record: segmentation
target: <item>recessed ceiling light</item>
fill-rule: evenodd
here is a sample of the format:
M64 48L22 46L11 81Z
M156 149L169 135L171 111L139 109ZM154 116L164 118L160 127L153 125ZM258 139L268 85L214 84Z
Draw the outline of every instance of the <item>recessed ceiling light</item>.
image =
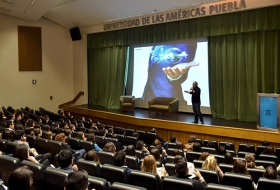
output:
M7 8L1 7L0 6L0 10L3 11L10 12L11 10Z
M3 0L3 2L10 4L14 4L12 1L8 0Z

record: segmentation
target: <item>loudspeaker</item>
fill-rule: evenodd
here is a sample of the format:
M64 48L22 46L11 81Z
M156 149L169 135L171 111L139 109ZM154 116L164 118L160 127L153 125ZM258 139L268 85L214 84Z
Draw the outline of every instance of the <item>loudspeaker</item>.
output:
M69 29L72 40L73 41L81 40L82 38L79 27L73 27L75 28L71 28L70 31Z

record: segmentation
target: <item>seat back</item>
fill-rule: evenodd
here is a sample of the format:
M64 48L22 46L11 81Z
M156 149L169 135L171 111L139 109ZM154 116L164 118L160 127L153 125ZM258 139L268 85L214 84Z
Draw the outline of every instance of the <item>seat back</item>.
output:
M276 149L275 153L278 158L278 161L280 161L280 148L279 147L277 148Z
M139 159L135 156L130 156L126 155L126 165L128 168L138 170L139 168Z
M255 158L255 153L248 152L240 151L238 153L238 157L243 158L245 158L245 155L249 153L253 155Z
M139 160L143 158L144 158L144 154L142 150L135 150L135 154L136 156Z
M210 154L217 154L218 153L216 148L208 147L202 146L204 147L201 147L200 151L203 152L208 152Z
M197 169L201 174L207 183L214 183L219 184L220 182L219 175L217 171L215 170L210 170L198 168Z
M136 137L128 136L126 136L126 145L132 145L136 147L137 139Z
M164 179L162 181L162 190L168 190L172 189L181 190L194 190L194 182L193 180L185 179L175 178L177 177L172 177L168 176L170 177L164 177Z
M175 149L179 149L182 150L183 146L181 143L168 143L168 149L171 148Z
M256 167L257 166L263 166L264 168L268 168L266 167L270 166L274 167L275 170L277 167L274 161L259 160L255 160Z
M193 160L193 165L194 163L195 168L202 168L202 164L205 162L202 160Z
M239 144L238 152L241 151L245 152L244 148L248 145L246 144ZM250 151L248 152L255 153L255 146L253 145L249 145L250 147Z
M276 166L280 165L279 164L278 157L275 155L260 154L258 158L260 160L272 161L275 162Z
M135 130L133 129L126 129L126 134L125 132L126 136L132 136L132 135Z
M9 154L13 154L14 148L19 145L20 144L18 144L14 142L6 142L6 152L4 153Z
M67 144L71 146L72 149L79 150L80 148L80 142L81 140L76 138L70 137L68 137L67 142Z
M119 134L122 135L124 135L122 133L122 129L119 127L114 127L114 133L118 134L119 136Z
M122 150L123 150L122 145L120 143L118 139L114 138L107 138L107 143L110 142L114 143L114 144L116 147L117 151Z
M80 141L80 147L81 149L85 149L86 151L87 152L94 149L94 145L93 142L87 141Z
M153 143L156 138L157 140L157 134L155 133L150 132L146 132L146 137L148 145L152 145L152 143Z
M118 137L119 141L122 145L126 145L126 139L125 135L121 134L123 135L118 134Z
M0 139L0 151L5 152L6 152L6 140L2 139Z
M33 173L33 185L32 185L36 190L39 189L43 190L44 184L44 179L45 181L44 174L44 170L46 169L44 165L32 162L25 160L20 163L20 166L28 166L28 167Z
M101 171L100 167L101 168L99 163L93 161L89 161L84 159L80 159L77 161L77 165L79 169L80 170L84 170L88 172L88 175L99 177L101 177Z
M172 155L173 151L177 149L172 148L168 148L167 152L166 150L167 154L168 155ZM179 154L184 158L185 158L184 153L185 152L180 149L179 150Z
M57 154L62 150L62 143L57 141L51 140L49 142L49 150L53 157Z
M257 146L256 153L256 159L257 159L259 155L263 152L266 146Z
M59 169L55 168L50 167L46 168L44 172L45 180L45 185L46 189L55 190L60 190L64 189L64 183L65 179L68 175L71 172L64 170Z
M109 184L107 180L102 178L90 176L89 175L88 180L89 184L88 189L101 190L109 190Z
M161 182L159 176L156 174L151 173L147 172L143 172L135 170L133 170L130 175L129 178L129 184L143 187L149 190L161 190Z
M26 141L30 144L28 145L32 148L37 148L37 140L36 136L26 135Z
M99 151L101 152L98 152L99 157L100 161L100 162L102 165L107 164L115 165L114 160L114 156L115 154L111 152Z
M102 177L106 179L107 180L112 183L116 182L127 183L128 181L128 175L125 167L114 166L109 164L104 164L101 169L102 173Z
M235 186L239 187L243 190L254 190L253 182L251 176L242 174L238 174L230 172L226 172L223 178L223 184L226 185L231 186Z
M145 131L137 130L135 131L137 131L139 135L138 139L139 139L146 143L147 141L146 132Z
M207 190L242 190L241 188L232 186L228 186L217 184L212 183L208 183L206 189Z
M270 179L262 177L260 179L259 177L258 186L258 190L273 190L280 189L280 180L274 179Z
M251 168L247 168L247 169L251 176L253 181L256 183L254 184L257 184L260 177L263 177L263 175L265 171L265 169Z
M8 179L11 173L19 166L20 162L21 161L17 158L12 157L8 156L0 156L0 173L3 180L6 185L8 184Z
M233 166L234 165L230 164L220 163L219 166L221 170L225 173L228 172L232 172Z
M49 141L46 139L41 138L37 138L36 141L36 145L37 143L36 147L39 152L40 150L41 155L42 154L50 152L49 149Z
M169 175L170 176L176 175L175 168L175 164L171 163L166 163L165 165L165 169Z
M224 155L213 154L213 155L216 159L218 164L221 163L225 162L224 161Z
M196 152L190 151L186 153L186 158L188 162L194 162L192 161L196 159L197 161L200 157L202 153L200 152Z
M173 163L173 162L175 158L175 156L173 156L167 155L166 159L166 163Z
M107 143L106 138L107 137L101 136L95 136L95 140L99 147L102 149L105 145Z
M146 190L148 189L139 186L135 186L127 184L116 182L110 187L110 190Z
M235 148L234 143L230 142L221 142L220 141L219 146L225 146L227 143L229 146L230 147L225 147L227 151L228 150L234 150L235 152Z
M204 140L203 145L204 147L208 147L208 144L209 140ZM214 148L218 149L218 145L217 141L213 140L212 140L214 144Z

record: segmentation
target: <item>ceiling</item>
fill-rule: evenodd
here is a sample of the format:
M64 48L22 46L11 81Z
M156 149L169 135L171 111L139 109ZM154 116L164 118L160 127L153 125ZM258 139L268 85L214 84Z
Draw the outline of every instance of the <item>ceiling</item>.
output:
M105 22L107 21L144 15L188 7L223 0L150 0L0 0L0 13L31 21L36 21L43 17L44 17L67 28L71 28L76 26L83 27Z

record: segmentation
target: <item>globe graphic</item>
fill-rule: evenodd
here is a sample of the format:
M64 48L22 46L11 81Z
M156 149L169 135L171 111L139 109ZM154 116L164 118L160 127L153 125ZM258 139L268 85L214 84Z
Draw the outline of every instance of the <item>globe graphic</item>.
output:
M171 63L176 63L180 61L182 57L181 55L182 51L180 49L176 48L171 48L167 50L166 53L166 60L170 62Z

